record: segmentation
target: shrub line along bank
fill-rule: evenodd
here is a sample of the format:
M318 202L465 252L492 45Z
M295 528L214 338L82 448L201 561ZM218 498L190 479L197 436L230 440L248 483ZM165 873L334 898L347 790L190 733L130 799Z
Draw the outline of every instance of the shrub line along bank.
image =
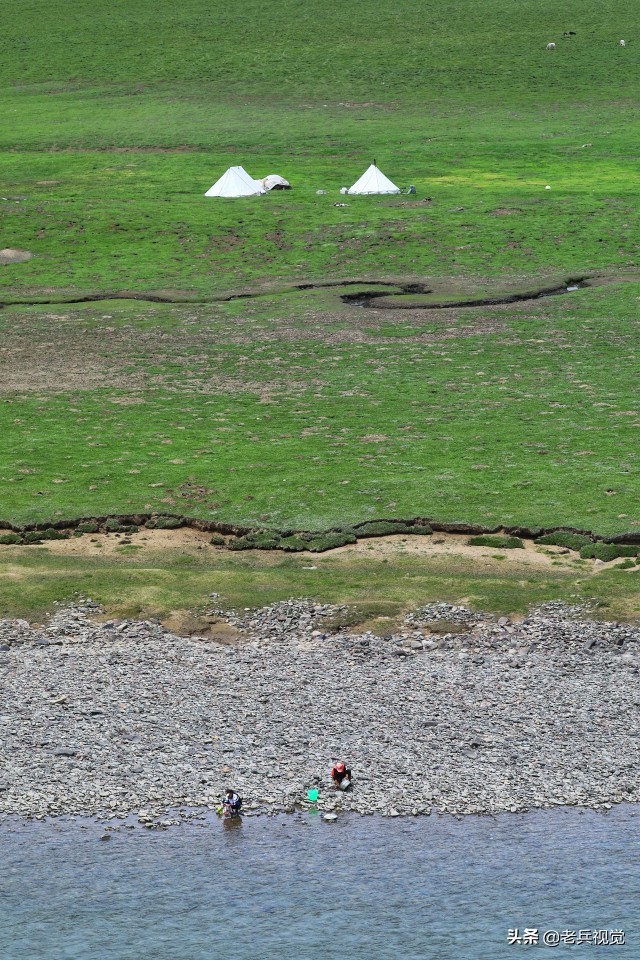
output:
M631 548L639 546L633 555L640 553L640 530L605 536L568 526L531 528L522 526L485 525L459 522L440 522L431 518L381 519L332 527L324 531L310 531L290 529L281 530L232 524L174 514L136 513L67 519L20 525L0 520L0 529L9 532L0 536L0 544L26 545L51 540L100 533L136 533L141 527L149 530L189 528L213 534L212 544L236 550L248 549L321 552L356 542L361 539L397 535L429 535L434 532L488 536L501 534L513 538L524 538L544 544L563 546L583 552L586 557L598 557L605 547L626 544ZM631 556L626 551L615 556ZM485 544L500 547L500 542ZM615 559L607 554L600 559ZM522 545L514 542L508 546Z

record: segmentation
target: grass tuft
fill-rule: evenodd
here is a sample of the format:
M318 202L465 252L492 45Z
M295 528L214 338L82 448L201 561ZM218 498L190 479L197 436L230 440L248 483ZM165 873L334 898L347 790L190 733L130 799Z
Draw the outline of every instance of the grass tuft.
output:
M480 535L470 537L467 542L469 546L492 547L500 549L509 549L524 548L524 544L521 538L507 535Z
M541 536L534 541L538 545L553 545L569 549L578 552L584 547L592 543L592 539L588 536L564 531L558 531Z

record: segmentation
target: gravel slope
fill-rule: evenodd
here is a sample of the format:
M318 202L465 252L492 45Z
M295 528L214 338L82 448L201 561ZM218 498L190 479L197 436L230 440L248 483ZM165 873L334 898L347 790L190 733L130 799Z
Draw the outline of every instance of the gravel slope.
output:
M403 633L386 638L328 631L327 620L336 611L301 601L292 601L226 619L240 631L240 643L231 646L172 635L155 622L92 622L93 606L63 609L41 629L17 620L0 621L0 813L34 817L67 813L121 817L134 812L146 825L175 822L175 809L218 804L222 789L230 784L244 796L246 812L273 812L305 803L307 787L320 786L320 809L396 815L434 812L487 813L558 804L602 805L640 798L640 680L640 628L586 619L586 612L550 603L517 624L435 603L408 617ZM346 759L354 771L354 791L336 795L327 775L334 756Z

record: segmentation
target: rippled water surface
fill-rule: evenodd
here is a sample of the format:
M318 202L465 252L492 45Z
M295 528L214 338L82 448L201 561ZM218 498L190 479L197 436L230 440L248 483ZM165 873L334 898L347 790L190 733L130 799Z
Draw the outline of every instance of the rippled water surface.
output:
M498 960L526 955L541 957L621 956L628 960L640 959L640 811L627 805L607 813L559 809L487 818L430 817L410 820L346 817L331 825L310 814L246 820L231 829L214 819L158 832L119 830L108 843L99 841L104 829L93 823L56 822L0 825L0 957L4 960L320 960L347 957L351 960L423 960ZM507 945L507 931L513 927L564 930L624 929L625 946L561 945L555 947Z

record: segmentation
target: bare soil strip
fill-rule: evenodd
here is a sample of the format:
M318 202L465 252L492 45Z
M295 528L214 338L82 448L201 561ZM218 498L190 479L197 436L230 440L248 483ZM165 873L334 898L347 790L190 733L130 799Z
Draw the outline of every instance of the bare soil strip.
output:
M465 558L471 560L480 567L493 567L498 553L502 571L529 567L533 570L543 570L556 565L559 560L570 564L578 555L573 551L551 545L538 546L530 539L523 539L523 548L507 549L494 546L470 546L467 534L453 533L439 533L433 536L414 536L394 535L366 538L354 543L323 551L323 555L365 556L371 559L383 559L398 553L416 555L426 558ZM210 532L187 527L177 529L140 529L136 532L120 533L99 532L57 540L46 541L47 551L55 556L66 557L100 557L115 556L126 546L135 547L138 560L162 552L178 552L186 554L212 549ZM296 555L312 563L318 553L300 552ZM595 573L606 565L591 559L588 564ZM224 543L215 545L216 550L225 552L232 537L227 537ZM623 562L621 558L606 567Z

